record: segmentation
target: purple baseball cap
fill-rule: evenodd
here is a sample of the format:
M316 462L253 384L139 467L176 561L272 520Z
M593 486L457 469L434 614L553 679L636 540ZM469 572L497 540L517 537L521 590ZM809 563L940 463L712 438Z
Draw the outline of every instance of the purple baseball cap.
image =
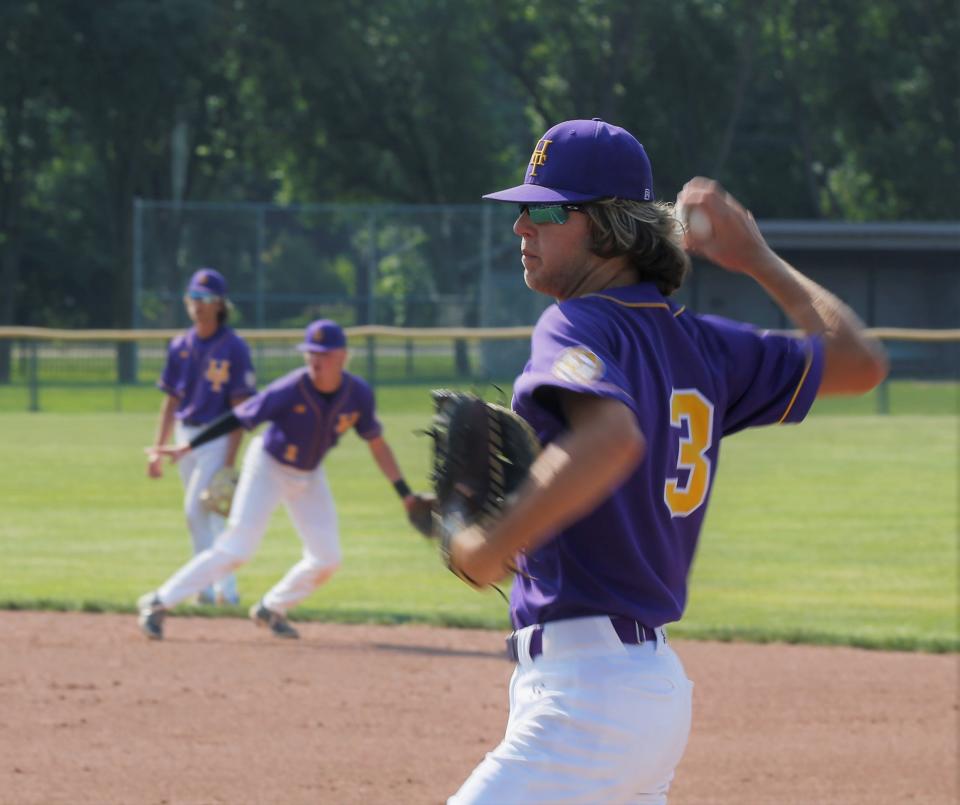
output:
M643 146L625 129L594 118L590 120L570 120L555 125L542 136L535 146L522 185L482 196L491 200L521 203L575 203L613 197L650 202L654 197L651 165Z
M213 296L225 299L227 295L227 284L225 279L217 270L210 268L201 268L192 275L187 290L187 296L198 298Z
M331 320L322 319L313 322L307 326L304 335L304 341L296 346L300 352L325 352L346 348L346 337L344 331L337 323Z

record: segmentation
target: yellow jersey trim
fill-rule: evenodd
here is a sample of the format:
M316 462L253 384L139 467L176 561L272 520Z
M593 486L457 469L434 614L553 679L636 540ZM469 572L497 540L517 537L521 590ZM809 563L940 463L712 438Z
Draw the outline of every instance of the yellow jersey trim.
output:
M796 401L807 377L813 361L814 351L811 344L807 353L806 361L801 378L789 403L784 413L777 424L782 424L786 420Z
M669 310L669 306L667 303L655 302L639 302L631 303L620 300L615 297L598 293L586 294L583 298L599 298L610 301L622 306L630 308L656 308Z

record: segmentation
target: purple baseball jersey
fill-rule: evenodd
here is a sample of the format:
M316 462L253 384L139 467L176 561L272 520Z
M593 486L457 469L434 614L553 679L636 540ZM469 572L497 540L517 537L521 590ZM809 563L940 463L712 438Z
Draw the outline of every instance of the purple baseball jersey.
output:
M193 328L173 339L169 345L166 363L157 387L178 400L175 418L189 425L202 425L217 419L239 401L256 393L256 381L248 346L231 328L222 326L209 338L201 339Z
M797 338L765 331L718 317L694 315L664 298L653 284L644 283L588 295L553 305L544 312L534 330L530 360L515 385L513 408L533 426L544 444L553 440L566 429L554 390L563 389L622 401L634 414L647 442L645 458L624 483L592 513L569 526L540 548L521 558L512 593L511 614L516 628L558 619L601 614L624 616L654 628L679 619L686 605L688 576L717 468L720 438L750 426L802 421L813 402L822 377L823 347L820 337Z
M233 412L248 431L265 421L272 422L264 437L264 448L275 458L283 464L303 470L311 470L317 467L325 454L336 445L341 435L352 427L363 440L370 440L382 435L382 426L376 417L373 391L364 380L347 372L343 372L343 382L336 392L326 395L316 390L305 367L293 371L273 382L260 393L237 406Z

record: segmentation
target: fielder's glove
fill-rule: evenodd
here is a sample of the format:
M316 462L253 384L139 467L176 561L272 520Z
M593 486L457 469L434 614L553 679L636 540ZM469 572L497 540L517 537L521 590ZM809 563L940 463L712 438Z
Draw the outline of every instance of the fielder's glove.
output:
M435 409L431 427L427 432L433 439L433 469L431 478L437 496L432 508L432 526L430 534L438 539L442 557L447 567L464 580L474 583L451 563L450 544L453 536L468 526L476 524L485 529L499 518L510 498L525 478L541 448L537 436L527 422L506 407L487 402L472 394L441 389L431 391Z
M206 488L201 492L200 501L204 508L211 512L219 514L224 517L228 517L238 480L238 473L233 467L221 467L215 474Z

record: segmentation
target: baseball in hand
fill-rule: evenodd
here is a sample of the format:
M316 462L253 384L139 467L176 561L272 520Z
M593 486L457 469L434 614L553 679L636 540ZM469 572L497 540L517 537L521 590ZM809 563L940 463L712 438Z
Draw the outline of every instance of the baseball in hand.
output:
M704 241L710 238L712 234L712 225L709 216L702 209L694 208L687 213L686 218L686 224L689 232L698 240Z

